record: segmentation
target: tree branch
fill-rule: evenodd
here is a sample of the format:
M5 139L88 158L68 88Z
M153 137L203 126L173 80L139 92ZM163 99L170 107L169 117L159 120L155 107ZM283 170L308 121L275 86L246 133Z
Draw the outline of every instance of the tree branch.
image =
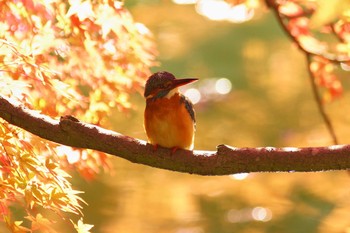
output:
M272 147L250 148L236 148L224 145L219 145L216 151L200 151L178 150L173 154L171 149L158 147L155 152L153 146L141 140L130 137L90 124L81 122L75 118L70 116L63 117L59 120L54 119L24 107L19 103L9 98L0 95L0 117L6 121L40 137L57 143L69 146L96 150L120 157L135 163L147 165L153 167L187 173L203 175L224 175L247 172L275 172L282 171L286 172L297 171L305 172L310 171L341 170L350 168L350 145L323 147L297 148L276 148Z
M315 100L319 111L334 144L338 144L338 140L332 123L326 112L322 103L318 89L314 80L314 76L310 68L311 60L311 56L318 56L322 57L326 59L330 62L339 64L339 63L348 61L349 58L344 59L340 57L336 56L332 57L326 54L320 54L314 53L309 51L300 44L296 37L294 37L284 22L280 13L278 9L279 5L276 1L272 0L265 0L267 6L271 8L274 15L281 28L284 32L297 46L299 50L303 52L306 56L307 60L308 72Z
M331 121L326 112L319 93L318 89L316 84L314 75L311 69L311 65L312 59L310 54L306 53L306 56L308 71L310 82L314 96L319 112L320 113L322 118L331 137L334 144L339 144L338 141L333 125Z

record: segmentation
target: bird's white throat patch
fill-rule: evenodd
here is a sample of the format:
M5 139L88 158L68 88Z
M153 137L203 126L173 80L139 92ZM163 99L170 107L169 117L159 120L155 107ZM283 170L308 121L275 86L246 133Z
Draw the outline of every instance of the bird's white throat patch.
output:
M178 92L178 88L175 88L170 91L169 92L165 97L165 98L169 99L173 96Z

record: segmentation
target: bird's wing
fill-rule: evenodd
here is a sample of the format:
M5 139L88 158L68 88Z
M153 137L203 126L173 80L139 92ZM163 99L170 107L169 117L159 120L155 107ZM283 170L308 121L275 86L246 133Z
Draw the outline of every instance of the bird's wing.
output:
M189 99L183 95L181 95L180 101L185 104L186 109L190 115L192 120L193 120L194 124L195 122L196 124L195 113L193 105Z

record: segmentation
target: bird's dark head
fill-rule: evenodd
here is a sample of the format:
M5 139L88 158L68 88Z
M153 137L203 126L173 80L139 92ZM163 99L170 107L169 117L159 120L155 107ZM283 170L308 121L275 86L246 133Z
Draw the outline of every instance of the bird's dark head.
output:
M176 79L174 75L170 73L165 71L160 71L162 72L157 72L151 75L146 82L144 96L146 98L160 98L164 97L172 90L178 87L195 81L199 79L194 78L180 79Z

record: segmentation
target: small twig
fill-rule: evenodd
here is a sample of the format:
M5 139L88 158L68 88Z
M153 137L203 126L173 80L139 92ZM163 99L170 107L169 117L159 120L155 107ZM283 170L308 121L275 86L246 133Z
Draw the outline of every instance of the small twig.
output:
M350 57L346 56L328 53L319 53L311 51L309 51L300 44L296 37L293 36L286 25L283 20L283 17L279 12L278 8L279 6L280 5L273 0L265 0L267 6L271 9L274 14L276 19L280 26L288 37L295 43L300 50L311 55L318 56L322 57L328 60L329 62L338 64L344 62L348 62L350 61ZM296 16L292 16L294 17L284 17L288 20L293 19L298 17ZM312 12L310 11L311 12L306 12L308 13Z
M330 62L336 63L338 64L342 62L344 60L336 56L332 58L326 55L312 53L312 52L308 51L301 45L297 39L297 38L292 35L283 21L283 20L278 10L278 6L279 6L275 1L271 0L266 0L266 2L267 6L271 8L279 24L285 33L297 46L306 56L307 57L309 77L314 95L315 100L322 118L326 126L328 131L332 138L334 144L338 144L338 142L334 129L330 120L327 114L326 113L319 94L318 89L314 80L314 76L310 68L311 60L311 56L320 56L326 59ZM345 59L344 61L348 61L350 59Z
M332 140L334 144L338 144L338 142L332 123L329 118L325 111L324 106L322 103L322 101L317 87L315 82L315 78L310 66L310 65L312 61L311 55L307 53L305 53L307 61L308 70L310 82L312 87L312 89L318 108L318 109L325 124L332 138Z

